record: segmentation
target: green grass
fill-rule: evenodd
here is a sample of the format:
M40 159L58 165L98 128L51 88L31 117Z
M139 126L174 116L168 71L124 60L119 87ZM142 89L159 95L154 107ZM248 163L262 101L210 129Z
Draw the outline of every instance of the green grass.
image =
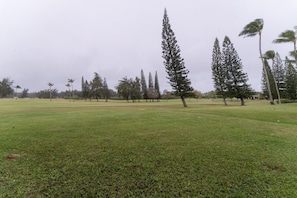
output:
M56 100L11 100L1 99L0 107L0 197L193 197L297 197L297 104L287 104L270 106L267 101L247 101L246 106L240 106L238 101L229 101L229 106L223 106L221 101L213 100L187 100L189 108L183 108L180 100L153 102L128 103L123 101L95 102ZM10 160L5 157L10 153L23 155L19 158Z

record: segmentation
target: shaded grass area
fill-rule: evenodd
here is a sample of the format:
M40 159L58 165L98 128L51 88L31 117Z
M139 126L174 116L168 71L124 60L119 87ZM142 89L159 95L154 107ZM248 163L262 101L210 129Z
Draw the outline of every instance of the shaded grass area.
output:
M24 101L0 101L0 152L2 160L0 162L0 195L11 197L92 197L96 196L105 197L228 197L297 197L297 155L297 123L296 114L297 106L293 104L270 106L265 103L251 102L243 108L234 103L226 107L215 101L188 101L190 108L182 108L179 101L164 101L157 103L126 103L122 102L96 103L54 101L50 103L44 100ZM17 153L23 156L12 160L5 159L8 153Z

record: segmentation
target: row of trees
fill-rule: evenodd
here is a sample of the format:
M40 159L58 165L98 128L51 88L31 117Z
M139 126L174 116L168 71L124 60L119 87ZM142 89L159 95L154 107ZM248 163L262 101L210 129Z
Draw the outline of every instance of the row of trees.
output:
M222 52L220 49L219 41L216 37L214 44L212 58L212 74L216 93L222 97L225 105L227 105L226 99L227 97L231 98L235 97L241 99L241 105L244 105L244 98L248 98L254 93L251 88L249 84L247 84L248 77L247 74L242 71L242 63L233 45L228 36L225 36L223 43Z
M160 99L161 97L158 78L157 71L155 74L155 80L153 83L153 79L151 74L149 71L149 82L147 87L147 85L145 77L143 70L141 70L141 78L137 77L134 80L131 78L124 77L123 79L119 81L119 83L116 87L119 96L121 96L127 100L128 102L130 98L134 103L137 100L143 99L148 100L154 101L156 99Z
M87 79L86 82L82 76L82 80L81 85L82 93L82 97L90 100L95 97L98 102L100 98L105 100L107 102L110 97L110 91L107 83L106 78L102 78L99 74L95 72L94 74L94 78L90 81L88 83Z
M24 98L28 96L28 93L29 89L24 88L20 95L17 95L18 90L22 88L19 85L13 86L13 81L8 78L3 78L0 82L0 98L5 98L9 96L13 96L15 92L15 97L17 98L19 97Z

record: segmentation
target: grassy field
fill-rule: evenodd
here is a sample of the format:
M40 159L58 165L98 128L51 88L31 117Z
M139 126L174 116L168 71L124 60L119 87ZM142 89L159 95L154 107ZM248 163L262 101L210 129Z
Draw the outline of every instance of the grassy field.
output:
M95 102L56 100L22 99L16 100L0 99L0 197L297 197L297 104L287 104L271 106L267 101L247 101L246 106L240 106L239 101L229 101L229 106L223 106L221 101L211 100L187 100L189 108L183 108L180 100L153 102L128 103L123 101ZM15 159L7 159L8 154L18 154Z

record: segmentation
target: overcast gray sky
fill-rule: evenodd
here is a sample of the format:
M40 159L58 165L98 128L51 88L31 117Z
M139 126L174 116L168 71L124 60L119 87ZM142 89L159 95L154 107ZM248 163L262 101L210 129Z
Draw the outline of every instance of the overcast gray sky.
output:
M80 90L82 75L86 81L92 80L95 72L106 78L109 88L114 89L120 79L126 76L134 78L139 75L142 68L148 80L149 71L154 75L157 70L161 90L171 89L167 82L165 70L163 63L161 45L162 20L165 6L166 7L171 25L181 49L181 54L185 61L194 89L204 92L213 90L213 82L211 78L211 62L212 50L215 38L218 37L221 45L225 35L229 36L243 63L243 70L248 74L249 82L255 90L260 91L262 70L258 50L258 37L252 38L237 37L245 25L257 18L264 18L264 23L262 51L275 50L284 58L293 48L293 44L272 44L272 42L280 33L297 25L297 0L291 0L189 0L108 0L104 1L98 0L0 0L0 79L7 77L14 81L14 85L19 85L23 88L28 88L30 92L48 89L47 83L52 82L59 91L66 91L67 78L75 79L74 88Z

